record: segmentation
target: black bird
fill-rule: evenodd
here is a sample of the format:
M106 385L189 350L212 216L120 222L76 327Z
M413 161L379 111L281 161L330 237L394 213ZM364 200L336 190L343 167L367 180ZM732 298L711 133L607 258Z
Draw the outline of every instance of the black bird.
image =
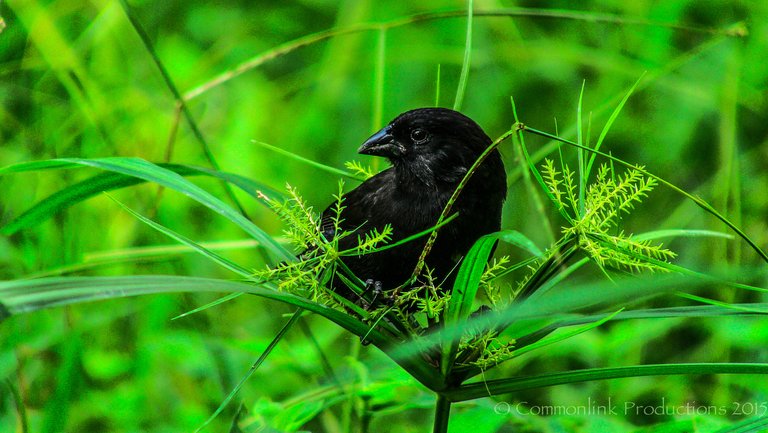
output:
M473 164L492 141L474 121L459 112L441 108L420 108L403 113L363 143L358 150L360 154L386 157L393 166L372 177L344 195L341 229L354 233L338 241L341 250L357 247L358 238L374 228L380 231L389 223L394 230L391 243L433 227L455 189ZM426 265L432 270L435 281L450 290L460 261L479 237L499 230L503 202L506 195L506 175L499 152L495 149L473 174L451 209L451 213L458 212L459 216L439 230L437 240L426 260ZM342 257L343 261L357 277L370 283L374 281L385 292L398 287L408 280L415 268L428 236L424 237L384 251L356 256ZM335 235L333 221L336 205L331 205L322 214L322 232L329 239ZM336 280L333 287L349 295Z

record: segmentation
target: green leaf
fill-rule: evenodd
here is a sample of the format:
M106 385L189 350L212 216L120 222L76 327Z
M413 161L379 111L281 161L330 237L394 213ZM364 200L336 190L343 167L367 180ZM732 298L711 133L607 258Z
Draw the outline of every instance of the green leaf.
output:
M284 325L245 375L241 379L235 387L231 390L211 416L198 427L194 432L197 433L204 429L208 425L222 412L239 391L246 382L261 365L271 353L279 342L284 336L295 324L300 319L303 309L298 309Z
M515 230L506 230L499 232L498 239L512 245L516 246L525 250L537 257L543 257L544 255L543 251L529 238L523 234Z
M586 332L599 326L612 319L624 309L620 309L613 313L593 322L577 328L559 334L549 338L542 339L536 342L514 350L513 352L513 356L519 356L530 351L568 339L582 333Z
M682 375L727 374L762 375L768 374L768 363L684 363L680 364L641 365L607 368L587 369L505 379L477 382L461 386L455 389L448 390L441 393L453 402L466 401L496 395L556 385L578 383L620 378L654 376Z
M244 278L249 278L254 274L247 269L212 251L205 248L199 244L184 236L142 215L128 207L113 197L108 196L127 212L145 224L180 243L189 247L209 259Z
M763 433L768 431L768 416L763 415L749 418L725 428L716 431L715 433ZM758 405L764 412L765 405L765 401Z
M253 143L258 145L263 148L295 160L326 172L336 175L341 176L360 181L366 181L365 177L358 174L354 174L347 171L323 164L296 154L281 148L260 141L252 140Z
M631 239L640 241L647 240L652 240L660 238L693 237L713 237L731 239L735 239L735 236L730 234L721 232L706 230L680 229L667 229L665 230L659 230L651 231L640 234L632 235Z
M186 195L226 218L240 227L280 260L291 260L296 257L257 226L222 201L196 185L174 172L139 158L127 158L115 157L113 158L90 159L70 158L48 161L48 165L40 164L40 168L60 168L62 163L76 164L93 167L153 182ZM28 169L33 164L24 164L0 169L0 173L11 171L19 171L19 168Z
M591 155L585 171L585 177L589 177L594 162L598 152L599 152L602 144L607 134L631 95L639 85L645 74L644 72L628 91L618 105L613 111L601 132L593 150L591 149L585 149L593 152ZM578 145L584 145L580 141Z
M472 311L473 304L481 278L491 254L497 241L498 233L484 236L477 240L465 256L457 275L444 319L446 327L456 327L467 319ZM449 375L455 357L458 350L459 338L450 338L443 344L442 360L441 367L445 376Z
M0 305L4 305L9 314L21 314L58 306L101 300L162 293L201 292L212 292L247 293L302 308L315 313L335 323L350 332L365 339L391 356L392 349L398 347L400 341L376 329L372 329L364 323L349 315L334 309L294 295L277 291L272 284L260 284L196 277L146 275L123 277L60 277L0 282ZM401 357L392 358L416 379L429 388L435 391L444 387L437 371L417 356Z
M66 208L104 192L145 183L148 180L115 172L104 172L70 186L55 193L42 200L0 229L0 233L10 235L27 228L32 227L47 219ZM156 165L182 176L190 176L205 175L217 178L232 183L253 197L258 199L258 192L261 191L278 198L281 194L269 187L244 177L234 174L191 165L161 163ZM62 160L48 160L12 165L0 169L0 174L53 169L68 169L82 167L82 165Z
M462 106L467 84L470 65L473 28L473 12L474 14L473 0L468 0L467 15L467 22L465 38L465 48L456 96L454 103L453 109L459 112Z

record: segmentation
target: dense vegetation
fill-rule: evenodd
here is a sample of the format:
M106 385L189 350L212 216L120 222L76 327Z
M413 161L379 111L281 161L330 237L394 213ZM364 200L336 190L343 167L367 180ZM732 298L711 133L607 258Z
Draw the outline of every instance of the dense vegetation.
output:
M768 247L768 68L768 5L756 1L580 2L577 12L558 2L475 1L469 26L465 1L379 2L368 1L236 2L60 1L10 0L0 5L0 350L0 431L195 431L221 406L224 410L207 425L207 431L425 431L449 419L449 431L761 431L768 413L765 251ZM386 332L368 334L363 325L392 323L341 308L331 312L250 280L267 276L266 266L292 257L286 230L312 226L290 207L302 202L319 210L334 200L342 178L347 189L386 163L354 154L359 144L386 121L406 109L435 105L460 108L499 142L510 179L501 240L491 272L467 267L464 282L481 292L477 302L494 306L515 331L498 338L463 339L443 354L459 361L446 371L425 367L418 344L389 347ZM452 307L432 299L457 330L475 332L462 321L478 304ZM530 310L517 308L511 294L521 288L532 293ZM471 378L477 385L441 388L449 377ZM594 371L558 382L549 373ZM479 264L491 248L487 241L472 251ZM250 370L256 370L227 404L221 405ZM237 296L219 304L221 296L245 290L259 296ZM289 197L297 193L295 201L266 203L263 197ZM663 365L630 373L621 366ZM601 150L596 158L577 144ZM319 314L295 314L297 305ZM531 376L531 383L503 381Z

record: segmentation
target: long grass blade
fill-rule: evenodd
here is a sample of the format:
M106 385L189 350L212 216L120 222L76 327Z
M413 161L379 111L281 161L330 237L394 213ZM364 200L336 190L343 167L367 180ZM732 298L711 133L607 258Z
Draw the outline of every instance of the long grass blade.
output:
M264 351L237 384L222 401L212 415L196 429L195 433L202 431L206 427L222 412L240 390L247 381L263 363L273 350L286 334L295 324L302 314L303 310L300 308L294 312L289 320L283 326Z
M220 170L219 165L209 145L190 110L186 102L167 69L154 48L151 39L138 18L133 9L125 0L119 0L119 3L134 30L139 37L151 59L152 59L168 89L172 94L184 117L198 142L200 143L204 156L214 170ZM227 196L237 208L241 215L248 218L244 208L235 195L229 184L223 183L224 190Z
M389 354L401 342L345 313L298 296L277 291L272 284L264 283L260 284L207 278L175 276L164 276L147 275L143 276L113 277L59 277L28 280L4 281L0 283L0 310L4 310L6 316L28 313L47 308L93 301L163 293L202 292L211 292L246 293L308 310L333 322L356 336L365 338L369 342ZM402 357L392 358L416 379L431 389L440 389L444 387L438 371L418 357Z
M365 181L366 177L320 163L293 153L278 147L256 140L252 140L253 143L263 148L295 160L317 169L336 175L359 181Z
M602 318L593 322L554 336L550 338L542 339L532 344L521 346L513 351L513 356L519 356L523 354L570 338L598 327L612 319L623 310L623 308L611 314L606 315Z
M600 134L594 148L594 152L590 154L588 165L587 163L585 174L588 177L591 172L592 167L598 151L599 151L607 134L631 95L632 95L645 75L644 72L631 87L609 117ZM578 141L580 145L584 144L580 141Z
M11 235L21 230L34 226L67 208L104 192L137 185L147 182L147 180L115 172L104 172L79 182L54 193L37 203L0 229L1 234ZM161 163L156 165L184 177L202 175L216 177L237 186L242 190L258 200L260 191L268 194L272 197L281 197L280 193L265 185L239 175L191 165ZM49 160L14 165L0 169L0 174L38 170L78 168L84 165L58 160Z
M468 318L472 310L472 306L476 296L480 281L489 257L493 250L497 241L497 236L487 234L476 241L464 258L455 280L447 310L444 319L446 326L457 326ZM441 368L445 377L449 376L458 349L459 339L450 339L443 344Z
M59 160L65 162L98 168L104 170L142 179L146 181L153 182L186 195L226 218L240 227L255 239L277 258L281 260L291 260L295 258L287 249L278 243L261 229L250 221L217 198L174 172L139 158L116 158L89 159L71 158Z
M479 382L466 385L443 392L446 397L454 402L466 401L484 397L556 385L589 382L612 379L634 377L680 375L730 374L753 375L768 375L768 364L762 363L684 363L680 364L641 365L621 367L588 369L553 373L541 375Z
M150 219L133 210L112 196L108 194L106 194L124 210L146 225L182 244L191 248L195 251L207 258L227 269L243 278L251 278L252 272L247 269L212 251L207 249L190 239Z
M722 429L716 431L715 433L765 433L768 429L768 416L760 415L761 416L752 417Z

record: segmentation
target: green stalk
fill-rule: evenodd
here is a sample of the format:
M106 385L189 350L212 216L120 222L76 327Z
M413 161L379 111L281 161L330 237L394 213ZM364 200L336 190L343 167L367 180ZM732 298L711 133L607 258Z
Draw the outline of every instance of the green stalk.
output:
M435 407L435 412L433 433L446 433L448 430L449 419L450 415L451 401L447 399L444 395L438 394Z
M208 144L190 111L182 95L175 84L169 73L160 59L152 44L149 36L134 13L132 8L127 4L126 0L120 0L120 4L135 31L140 38L150 56L154 62L167 86L181 110L183 115L190 127L196 139L200 142L203 153L206 159L214 170L220 170L219 165ZM231 187L228 183L222 182L224 189L227 196L237 208L240 213L245 217L249 219L245 209L235 195Z
M473 32L473 0L468 0L467 19L466 35L465 48L461 71L458 86L453 108L454 110L459 111L461 108L466 90L471 57L472 34Z

